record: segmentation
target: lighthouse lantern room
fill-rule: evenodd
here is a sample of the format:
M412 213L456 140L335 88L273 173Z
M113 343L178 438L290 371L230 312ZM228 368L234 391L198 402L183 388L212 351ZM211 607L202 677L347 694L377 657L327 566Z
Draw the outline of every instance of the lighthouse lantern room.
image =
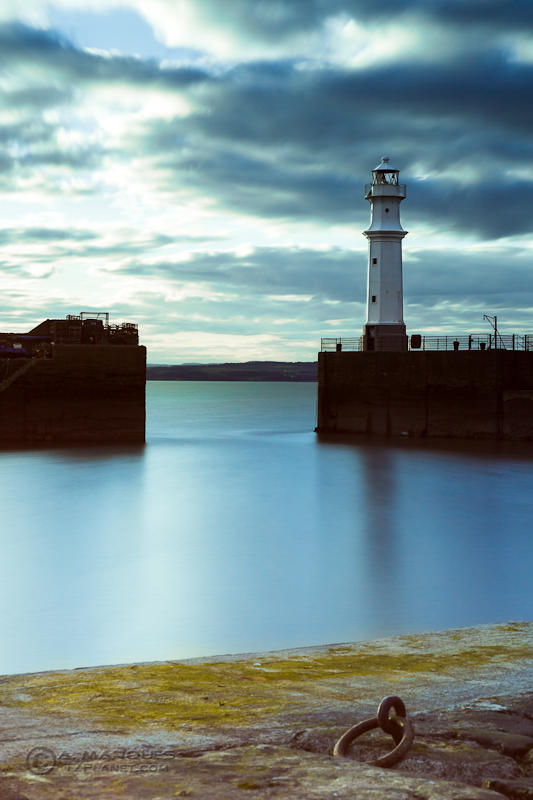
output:
M400 203L406 196L406 186L398 182L399 171L391 166L388 157L383 157L381 162L372 172L372 183L365 186L365 197L371 204L371 225L364 233L368 240L367 320L364 327L363 346L365 350L407 350L406 328L403 319L402 250L402 240L407 233L402 227L400 221Z

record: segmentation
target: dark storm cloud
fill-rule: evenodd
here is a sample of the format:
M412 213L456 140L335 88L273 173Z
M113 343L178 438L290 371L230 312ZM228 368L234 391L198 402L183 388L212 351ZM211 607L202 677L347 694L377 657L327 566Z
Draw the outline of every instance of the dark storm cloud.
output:
M367 19L392 19L406 13L421 14L438 22L445 22L455 25L471 24L477 28L484 27L494 27L500 32L507 30L521 30L533 23L533 10L530 0L472 0L409 0L401 4L394 0L342 0L338 0L339 4L356 17ZM327 0L323 0L323 7L327 9Z
M533 118L533 107L527 100L533 80L533 64L510 63L502 53L489 53L477 58L459 53L452 63L423 65L405 59L401 62L359 70L335 68L301 70L297 65L287 62L275 65L264 63L240 66L228 72L214 85L205 89L206 112L185 120L185 127L196 126L197 132L218 138L278 146L301 144L307 153L327 153L340 146L369 143L375 147L374 139L405 141L401 150L407 150L413 135L418 146L426 142L436 158L441 150L430 143L433 136L447 142L450 133L462 131L464 141L472 129L490 141L496 131L515 137L523 136L529 153L533 152L529 139ZM171 142L171 127L166 138ZM457 148L455 141L448 146Z
M76 48L73 44L53 31L32 28L21 23L7 23L0 26L0 49L3 59L30 63L35 66L58 70L66 77L73 81L79 80L91 82L129 82L140 85L151 84L159 84L171 87L183 87L205 80L206 74L201 70L187 66L162 69L157 61L116 55L110 56L97 54ZM49 89L49 99L56 102L53 91Z
M4 104L9 107L18 109L28 107L33 110L44 109L59 105L63 105L72 101L75 92L70 88L50 86L37 88L32 87L24 89L12 91L4 93L2 99Z
M406 16L414 16L452 26L474 25L477 30L495 26L499 31L523 29L533 22L533 12L530 0L274 0L225 0L223 4L218 0L195 0L195 6L205 14L207 18L223 27L231 20L231 25L243 34L261 41L276 43L280 40L304 32L308 33L321 27L328 18L341 15L366 23L395 22Z
M202 97L206 110L182 119L155 122L147 128L140 147L157 157L170 174L165 188L178 183L219 199L227 207L266 216L347 221L361 208L361 188L382 152L391 154L409 185L409 210L415 217L438 217L442 226L492 238L526 232L531 224L521 208L531 197L531 183L519 177L509 177L508 168L533 162L533 105L524 101L533 82L533 65L509 63L501 53L492 53L479 60L458 57L454 63L423 66L404 63L353 71L337 69L301 70L291 63L245 65L226 73L216 84L204 87ZM416 183L419 170L433 173L429 183ZM444 172L458 176L455 182L438 178Z
M408 187L409 205L403 210L404 221L408 216L415 226L422 221L429 225L439 224L440 228L475 233L479 237L487 240L500 238L505 236L525 234L531 231L532 223L530 216L524 212L524 208L531 208L533 204L533 183L519 180L513 180L503 176L498 180L497 176L489 175L486 180L472 185L455 184L451 181L429 181L409 182Z
M103 258L107 262L102 271L113 272L107 265L126 258L130 259L151 256L160 249L168 245L186 247L197 245L201 242L205 247L206 237L186 236L175 237L162 234L139 236L139 232L128 229L117 229L108 231L105 240L102 239L102 232L79 228L27 227L29 228L0 228L0 247L9 246L18 246L20 251L10 250L11 260L5 260L0 263L0 271L16 273L23 277L50 277L60 263L85 260L93 266L98 266ZM31 268L38 265L51 267L45 274L32 275ZM35 254L35 247L28 256L23 246L41 244L40 254ZM138 270L138 274L150 275L158 271L163 274L159 267L156 269ZM11 254L17 251L17 259ZM136 274L136 269L132 268L131 272Z
M52 78L48 87L28 87L7 97L7 103L19 102L36 111L69 102L74 93L89 84L125 81L133 87L151 85L190 92L196 110L187 117L146 122L141 133L136 128L120 158L147 157L154 181L167 191L186 188L217 201L223 207L259 216L365 225L369 210L362 198L362 187L382 153L391 154L409 188L404 217L482 237L493 238L530 231L530 222L523 210L533 199L533 187L526 170L533 161L533 104L527 102L533 82L533 65L513 62L489 36L476 37L474 51L458 49L453 58L423 64L410 60L407 52L393 63L356 70L279 61L251 63L212 75L192 67L162 69L157 62L112 55L104 56L80 50L51 32L13 24L0 27L0 49L7 64L21 61L53 69L64 78L64 87L58 88ZM483 14L484 24L499 23L498 3L388 2L297 1L272 3L231 0L227 4L250 22L263 20L268 31L280 25L315 25L324 17L340 9L366 19L417 9L436 19L469 20ZM92 168L101 161L105 145L60 149L54 142L56 126L38 119L0 128L0 141L20 145L16 154L0 158L0 172L7 174L14 166L37 170L41 166L62 166L66 169ZM513 3L513 9L524 24L532 4ZM516 165L525 168L524 175L508 173ZM219 6L205 2L205 8L217 15ZM418 180L422 173L431 173L429 181Z
M108 237L112 238L111 242L102 243L102 232L79 228L27 227L29 228L0 228L0 245L21 245L39 243L43 245L42 256L32 256L31 263L47 263L53 258L55 262L62 258L91 259L105 257L118 258L151 255L160 248L170 245L186 247L206 242L206 237L188 236L175 237L163 234L156 234L139 237L137 231L116 229L108 232ZM8 268L24 270L22 266L13 264Z
M41 114L49 109L62 108L68 110L71 104L80 100L84 89L91 85L106 86L123 83L136 87L155 86L169 90L186 88L206 80L207 76L203 71L188 66L164 68L156 61L114 55L108 56L78 49L67 40L52 31L33 28L21 23L0 24L0 51L2 58L0 65L5 77L22 65L27 69L23 76L27 86L14 90L4 89L0 96L0 105L9 110L15 110L19 116L19 123L0 124L0 143L13 148L0 156L0 173L7 173L15 169L29 171L43 166L60 167L73 170L94 168L100 164L104 153L111 153L104 143L59 147L55 140L58 130L65 125L64 120L46 121ZM2 188L8 189L16 185L4 181ZM57 191L52 182L51 189Z
M156 234L139 237L135 231L112 231L110 235L114 241L107 243L83 244L75 249L76 258L96 258L104 256L114 258L120 258L133 255L140 256L151 255L160 248L169 245L188 247L201 243L205 245L207 241L216 240L217 237L180 236L176 237L162 234ZM101 234L95 233L89 236L70 237L78 242L84 239L99 239ZM72 253L68 248L64 248L63 255L68 256ZM69 239L68 235L64 238Z
M13 160L4 154L0 154L0 182L1 180L1 176L4 176L4 178L10 173L13 167Z
M242 310L251 297L256 316L264 308L267 316L309 317L317 320L355 318L354 305L366 303L367 253L339 249L320 251L302 248L278 248L262 247L242 258L231 252L196 253L186 262L161 262L147 266L133 261L119 272L139 276L159 276L183 285L188 283L205 284L212 290L238 295L235 305ZM431 323L431 313L435 324L444 317L441 312L430 310L447 303L455 304L453 313L458 313L457 306L462 304L470 329L484 314L508 308L508 315L521 311L528 314L533 306L533 274L530 249L500 248L493 250L428 250L409 252L409 239L404 244L404 291L407 321L416 324L421 318ZM210 298L204 299L200 287L194 302L199 305L228 304L228 316L232 301L225 296L214 301ZM269 304L264 307L260 303L267 298ZM287 295L294 299L288 302L282 298Z
M501 131L529 130L533 119L533 110L527 100L533 77L533 65L511 62L501 52L490 52L482 56L457 53L451 63L423 65L408 62L378 67L356 72L318 74L314 97L326 107L342 102L363 113L385 110L394 117L398 110L405 115L414 114L424 119L439 118L445 120L460 120L462 124L480 126L489 123Z
M49 124L38 118L33 118L29 119L25 118L20 123L4 124L0 124L0 142L6 145L12 142L19 141L23 141L27 146L37 142L49 142L53 140L56 129L56 127Z
M482 303L490 310L491 304L499 304L505 297L507 302L512 301L514 307L533 308L533 275L531 251L527 249L502 248L467 252L431 249L409 255L408 240L405 240L404 291L410 302L439 302L447 299L469 303Z
M44 165L64 167L74 170L95 167L101 159L104 149L99 145L82 143L64 148L59 146L56 139L58 130L61 126L60 121L52 124L37 116L45 107L45 100L34 108L26 107L27 115L22 115L19 123L0 124L0 143L6 149L0 156L0 173L22 168L30 171ZM32 101L30 97L37 99L39 93L31 91L28 95L28 106ZM5 94L1 99L8 108L11 97L5 103ZM10 188L6 183L5 189Z
M364 311L361 303L345 302L332 305L319 297L289 302L269 298L268 303L252 293L243 293L238 296L225 295L224 299L188 296L186 304L179 305L169 302L165 295L149 292L136 294L134 307L137 320L145 322L140 328L146 330L145 324L153 331L168 333L169 329L181 332L198 332L216 334L248 335L267 334L286 337L288 343L302 337L309 341L314 352L318 350L321 335L340 335L339 331L353 330L354 319L362 318ZM137 310L142 308L142 317Z
M135 275L158 275L181 282L206 282L213 289L233 291L245 288L253 293L273 295L300 294L332 299L352 300L357 298L356 282L362 284L362 280L354 281L353 276L357 270L364 276L365 254L337 249L325 251L297 248L279 248L263 247L244 257L240 257L232 252L193 253L190 260L182 262L163 262L147 265L132 263L120 271Z
M172 174L164 186L169 189L176 185L174 173L179 177L179 186L189 186L206 196L217 197L227 209L248 212L262 217L348 221L353 215L353 202L361 193L361 186L352 176L335 172L334 168L294 165L289 158L285 161L262 157L259 152L247 154L222 146L218 147L205 143L197 155L188 153L161 160L160 165Z
M62 149L58 147L54 147L41 151L32 152L18 158L17 161L27 167L31 167L45 165L72 168L73 171L80 169L89 168L97 166L100 162L103 151L97 147L86 146L73 149Z

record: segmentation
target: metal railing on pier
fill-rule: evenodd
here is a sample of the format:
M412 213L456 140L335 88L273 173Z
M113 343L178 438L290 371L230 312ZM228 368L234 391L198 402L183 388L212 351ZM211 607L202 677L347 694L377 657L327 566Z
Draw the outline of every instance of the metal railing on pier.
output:
M433 335L413 334L408 337L408 348L413 351L464 350L492 350L496 349L507 350L533 351L533 334L504 334L498 333L479 333L455 335L447 334ZM360 351L364 349L364 337L327 337L321 339L321 352Z
M419 335L418 342L415 335L409 336L409 349L432 350L487 350L491 349L512 350L533 350L533 334L503 334L498 333L477 333L461 335Z
M321 338L321 352L332 352L341 350L344 351L359 351L363 349L363 337L347 338L345 337L339 338Z

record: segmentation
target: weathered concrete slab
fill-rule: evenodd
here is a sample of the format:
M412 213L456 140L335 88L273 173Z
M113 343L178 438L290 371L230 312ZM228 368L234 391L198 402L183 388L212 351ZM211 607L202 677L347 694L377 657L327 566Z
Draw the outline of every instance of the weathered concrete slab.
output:
M481 800L528 797L533 781L533 622L508 624L326 647L156 664L143 664L3 677L0 688L0 797L9 800L70 800L86 798L159 798L182 797L221 798L343 798L402 800ZM393 748L392 739L380 731L361 737L346 758L332 757L334 743L351 724L374 716L381 697L400 694L415 725L415 743L405 759L392 769L380 769L368 763Z

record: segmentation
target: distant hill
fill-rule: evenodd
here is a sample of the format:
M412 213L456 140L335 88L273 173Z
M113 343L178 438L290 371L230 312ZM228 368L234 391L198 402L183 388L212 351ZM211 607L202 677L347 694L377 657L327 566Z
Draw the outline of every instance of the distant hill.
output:
M242 363L204 364L160 365L147 366L147 380L250 381L307 381L311 382L317 380L317 362L285 362L263 361L251 361Z

